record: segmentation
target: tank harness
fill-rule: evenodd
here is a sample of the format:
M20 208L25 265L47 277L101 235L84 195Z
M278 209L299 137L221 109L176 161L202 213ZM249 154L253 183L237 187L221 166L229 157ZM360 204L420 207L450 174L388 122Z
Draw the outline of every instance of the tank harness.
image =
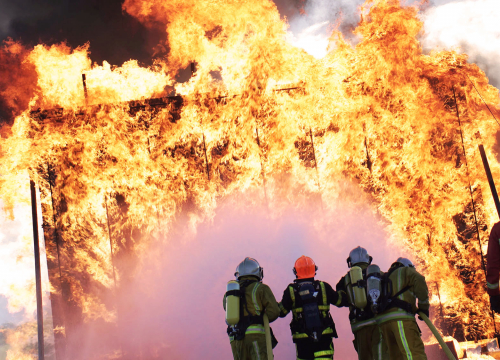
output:
M394 271L404 266L402 264L392 268L385 274L381 277L382 283L382 290L381 294L380 305L376 313L373 312L370 306L366 306L363 310L354 306L350 309L349 318L351 321L355 319L359 321L367 320L372 318L376 315L392 308L399 308L411 314L413 313L411 304L403 300L399 299L399 296L409 290L411 286L407 286L399 290L395 295L392 296L388 295L393 293L393 285L390 276ZM363 280L360 280L353 285L364 287L366 291L367 284L366 275L366 268L363 272Z
M261 283L257 280L247 280L240 282L240 290L234 290L226 292L226 296L234 295L240 297L240 320L237 325L232 326L228 326L227 331L231 341L234 340L243 340L246 334L264 334L263 321L263 314L256 300L256 292ZM252 315L248 309L245 293L247 287L253 283L257 283L254 287L252 293L252 297L256 315ZM244 308L248 315L244 316Z
M292 307L293 319L290 325L293 341L294 342L309 338L316 342L320 340L321 336L326 335L337 337L335 325L330 313L330 305L327 300L326 290L323 282L319 281L306 281L304 282L299 282L289 286L289 290L292 303Z

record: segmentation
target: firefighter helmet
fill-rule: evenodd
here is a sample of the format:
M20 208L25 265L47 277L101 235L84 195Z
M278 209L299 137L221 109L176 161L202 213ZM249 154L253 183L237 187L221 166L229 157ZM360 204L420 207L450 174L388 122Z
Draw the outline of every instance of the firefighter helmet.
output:
M399 257L396 261L396 263L400 263L401 264L405 267L414 267L413 263L408 259L407 258Z
M311 278L315 276L318 269L318 268L315 263L311 258L304 255L302 256L296 260L293 270L294 273L298 279Z
M237 267L234 275L238 279L243 276L254 276L258 278L260 280L262 280L263 276L263 269L255 259L248 257L246 257Z
M372 260L372 257L368 254L367 250L359 246L355 248L349 253L349 257L347 259L348 267L350 268L355 265L362 263L371 264Z

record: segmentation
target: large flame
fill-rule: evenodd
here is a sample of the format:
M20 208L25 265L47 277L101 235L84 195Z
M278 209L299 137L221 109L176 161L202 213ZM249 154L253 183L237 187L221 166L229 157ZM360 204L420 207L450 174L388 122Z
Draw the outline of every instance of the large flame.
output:
M20 182L28 172L41 188L49 267L53 284L53 302L61 301L69 344L77 345L68 333L80 323L120 323L120 310L113 307L114 296L127 296L119 291L141 266L141 255L162 238L173 241L170 231L176 221L185 221L192 231L200 221L212 218L219 202L233 195L267 207L272 218L288 208L316 204L316 226L321 227L336 210L339 198L353 205L368 201L385 222L394 244L413 253L433 292L432 305L442 308L444 317L435 316L443 331L460 339L475 339L493 335L492 319L488 311L480 253L486 251L488 230L496 218L477 148L482 143L491 155L497 126L474 87L499 118L499 94L476 65L467 63L467 56L449 50L424 55L418 40L422 28L417 6L402 6L399 1L376 0L361 7L362 19L355 32L362 40L352 47L337 30L331 34L328 56L318 60L287 42L287 26L271 1L126 0L122 9L150 26L165 26L170 51L167 59L158 59L152 68L143 68L132 60L119 67L91 64L87 45L72 50L64 44L51 46L39 45L22 57L23 71L36 70L37 85L24 93L9 88L5 96L26 105L0 143L0 194L8 211L23 199ZM173 74L193 63L194 75L187 83L174 83ZM10 42L5 45L2 56L19 56L23 46ZM366 192L366 198L350 190L345 182L354 182ZM494 177L500 177L500 165L489 156ZM174 86L178 97L165 97ZM86 78L86 97L82 83L82 73ZM19 71L19 81L30 77Z

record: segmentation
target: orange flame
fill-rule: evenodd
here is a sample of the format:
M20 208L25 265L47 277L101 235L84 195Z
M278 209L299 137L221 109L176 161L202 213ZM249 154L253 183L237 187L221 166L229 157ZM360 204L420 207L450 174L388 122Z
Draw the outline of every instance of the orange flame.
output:
M107 322L120 321L109 299L120 295L120 285L132 277L150 244L168 235L175 221L184 216L193 231L202 220L211 219L219 202L233 194L253 195L255 203L267 203L271 215L315 201L318 205L318 223L332 214L340 197L355 205L366 200L346 190L345 182L354 182L368 194L374 211L383 217L392 236L391 244L411 250L430 284L438 284L444 316L438 323L453 336L469 339L493 335L479 253L487 248L487 229L495 222L494 206L476 148L481 142L490 154L495 144L494 123L473 86L477 87L496 115L500 116L498 90L488 84L487 76L465 56L447 50L424 55L418 40L422 27L417 8L389 0L368 1L356 33L362 40L353 47L336 30L331 34L329 55L319 61L286 41L287 25L269 0L208 2L168 0L125 0L122 9L146 23L165 24L170 52L167 59L158 60L154 67L145 69L132 60L119 67L91 65L87 45L73 50L64 45L36 46L25 60L36 68L39 83L27 109L17 117L9 135L0 142L0 194L8 208L22 200L17 196L18 176L29 172L41 187L46 230L52 239L52 270L57 282L54 292L63 298L67 308L76 307L88 322L99 318ZM169 75L195 61L196 73L187 83L175 84ZM477 240L469 190L470 179L478 217L482 249ZM165 87L171 85L183 98L166 98ZM86 73L88 96L86 101L80 74ZM500 177L500 163L491 161L494 177ZM464 155L457 116L457 105L464 137ZM433 306L439 306L437 296L432 296ZM80 321L75 314L67 323Z

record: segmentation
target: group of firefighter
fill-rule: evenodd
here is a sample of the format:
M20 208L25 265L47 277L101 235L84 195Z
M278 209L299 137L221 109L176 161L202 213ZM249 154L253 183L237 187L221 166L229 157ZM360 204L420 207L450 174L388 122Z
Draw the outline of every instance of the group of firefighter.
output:
M333 359L334 355L333 338L337 338L334 322L330 313L330 304L339 307L349 307L349 318L354 338L353 343L360 360L389 359L401 359L416 360L427 359L419 328L415 319L417 313L425 317L429 315L429 304L428 289L424 276L419 273L409 259L399 257L384 274L377 265L372 264L372 258L364 248L357 247L351 251L347 260L349 271L337 284L335 290L326 282L314 279L318 268L311 257L303 256L296 260L293 270L296 279L284 290L281 302L277 302L270 288L262 283L263 269L255 259L247 257L237 266L235 274L236 281L230 281L223 300L232 352L235 360L268 360L270 346L266 346L265 324L292 313L290 327L297 360ZM276 346L277 342L271 331L272 347Z

